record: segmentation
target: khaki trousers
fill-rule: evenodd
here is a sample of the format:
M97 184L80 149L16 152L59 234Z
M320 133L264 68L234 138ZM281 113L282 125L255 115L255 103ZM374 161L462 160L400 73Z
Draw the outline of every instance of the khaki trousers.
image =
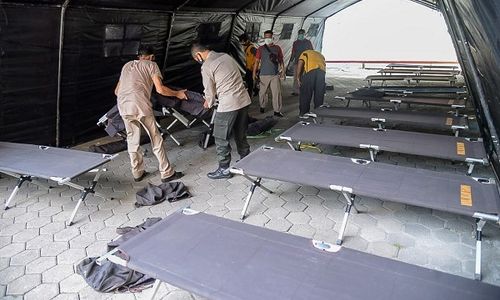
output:
M265 108L268 102L268 98L266 93L268 88L272 89L271 90L272 96L272 102L273 108L275 112L281 112L282 106L282 90L280 76L278 75L260 75L260 83L259 100L261 108Z
M124 122L127 133L127 141L128 151L130 158L133 177L137 178L143 175L144 169L143 154L140 149L141 126L143 127L150 138L152 150L157 159L158 159L161 178L166 178L172 176L175 171L171 166L167 157L166 152L163 146L163 139L156 125L156 122L154 116L144 116L142 117L130 115L124 115L122 118Z

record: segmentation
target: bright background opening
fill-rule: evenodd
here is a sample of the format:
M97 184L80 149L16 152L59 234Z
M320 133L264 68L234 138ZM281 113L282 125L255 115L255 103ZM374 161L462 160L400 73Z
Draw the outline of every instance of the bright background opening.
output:
M453 44L443 17L439 12L408 0L363 0L329 18L326 23L323 41L323 54L327 60L385 60L450 61L457 61Z

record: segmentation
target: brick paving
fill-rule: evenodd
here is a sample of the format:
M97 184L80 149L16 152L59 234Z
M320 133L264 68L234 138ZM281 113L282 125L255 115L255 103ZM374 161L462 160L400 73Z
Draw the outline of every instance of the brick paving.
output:
M219 181L209 180L205 174L216 167L214 147L204 150L196 146L201 127L196 127L189 130L180 130L175 134L184 145L180 148L167 139L168 156L177 169L186 173L182 180L189 188L194 197L175 203L164 203L151 207L134 208L135 192L148 182L160 184L155 158L150 155L145 159L147 170L155 174L142 183L134 183L130 173L127 153L123 152L109 164L96 189L115 199L106 201L90 195L77 214L75 225L69 227L65 223L79 196L78 191L61 186L48 190L29 184L22 187L16 199L16 206L6 211L0 210L0 299L147 299L149 291L136 294L103 294L93 291L74 270L76 264L87 256L97 256L106 252L106 243L116 236L116 227L135 225L150 217L163 217L185 206L214 215L237 220L250 183L240 177ZM466 217L368 198L360 198L357 207L362 212L353 215L347 227L344 246L401 261L466 277L472 278L474 267L474 220ZM262 181L276 192L271 195L257 190L249 209L246 223L305 237L335 242L343 214L343 202L338 193L317 188L267 180ZM483 281L500 286L500 227L489 224L484 228L483 251ZM388 153L380 153L379 162L438 170L445 172L464 173L467 166L440 160ZM281 120L275 128L286 129L297 121L298 99L287 96L284 112L286 118ZM201 299L197 296L166 284L160 287L158 299ZM335 91L329 91L327 99L331 100L333 95L341 94L352 87L361 85L360 81L335 78ZM367 158L367 153L354 149L323 147L325 153ZM17 181L3 175L0 181L0 198L6 199ZM272 137L250 140L253 149L263 144L286 148L287 144L277 144ZM490 169L478 166L475 174L491 177ZM93 175L83 175L77 180L81 184L91 181ZM257 115L257 106L255 98L251 115ZM85 149L88 145L77 147Z

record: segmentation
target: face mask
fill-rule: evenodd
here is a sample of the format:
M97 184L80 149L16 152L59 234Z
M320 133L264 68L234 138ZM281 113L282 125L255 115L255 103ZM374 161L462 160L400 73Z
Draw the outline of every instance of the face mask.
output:
M298 40L303 40L305 38L304 35L305 34L299 34L298 36Z
M265 38L264 40L265 44L268 44L266 45L272 44L273 40L272 38Z

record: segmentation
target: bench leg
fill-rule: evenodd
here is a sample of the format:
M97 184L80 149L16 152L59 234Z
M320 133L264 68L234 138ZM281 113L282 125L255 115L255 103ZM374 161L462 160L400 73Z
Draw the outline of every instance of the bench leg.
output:
M158 291L161 284L161 281L158 279L156 279L153 285L152 292L151 297L150 295L150 300L153 300L155 297Z
M254 193L257 186L260 186L261 178L257 178L254 182L253 180L252 187L251 185L250 190L246 198L244 206L242 210L240 219L242 220L245 218L248 207L251 199Z
M336 242L337 245L341 245L343 243L343 239L348 220L350 213L351 210L354 205L354 201L355 197L354 195L351 195L345 192L342 192L342 194L346 200L347 202L345 210L344 216L337 241ZM357 211L356 207L355 210Z
M474 169L475 165L474 163L469 163L468 165L468 169L466 175L469 176L471 175Z
M477 219L476 230L476 251L475 266L475 270L474 279L477 280L481 280L481 260L482 252L481 254L482 246L482 230L484 226L486 223L486 221L481 219Z
M9 209L9 205L12 200L14 199L23 183L26 181L30 181L31 183L32 179L31 176L25 175L23 175L18 178L18 182L14 189L7 200L5 204L5 210Z
M89 193L94 194L104 199L107 199L104 195L96 193L95 191L95 187L100 177L101 173L103 169L101 168L100 167L97 173L89 187L85 188L83 188L71 182L65 183L66 185L74 187L81 190L82 192L80 197L70 217L68 225L71 226L74 224L74 219L79 208Z

